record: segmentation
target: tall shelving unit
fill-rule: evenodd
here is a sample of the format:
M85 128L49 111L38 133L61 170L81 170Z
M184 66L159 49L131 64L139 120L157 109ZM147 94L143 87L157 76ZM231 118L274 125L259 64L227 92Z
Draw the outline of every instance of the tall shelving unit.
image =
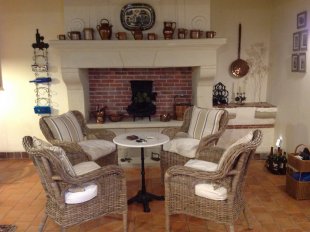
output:
M48 64L48 49L49 45L43 42L44 37L40 35L37 28L36 35L36 43L33 43L32 46L34 50L33 59L34 62L31 67L36 79L29 81L35 84L36 101L36 105L34 108L34 112L37 114L51 114L51 97L50 84L52 80L49 73Z

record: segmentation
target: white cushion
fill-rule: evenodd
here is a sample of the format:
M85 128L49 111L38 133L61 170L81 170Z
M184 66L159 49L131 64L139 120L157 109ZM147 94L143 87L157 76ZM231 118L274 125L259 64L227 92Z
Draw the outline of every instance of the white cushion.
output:
M212 172L217 170L218 166L218 164L216 163L200 160L197 160L194 159L187 161L184 166L190 167L196 169L204 171L207 171Z
M78 143L82 148L85 152L91 156L92 160L96 160L113 152L116 150L116 145L113 143L109 141L103 140L86 140Z
M227 156L231 151L233 149L238 145L247 143L251 141L253 137L253 131L250 131L248 134L238 140L227 148L221 157L221 159L219 161L218 165L218 169L221 169L222 165L223 165L223 163Z
M74 177L76 174L72 165L67 156L65 151L60 147L54 146L50 146L52 147L46 147L47 150L52 151L52 154L56 155L60 160L68 174Z
M65 203L70 204L76 204L85 202L90 200L97 196L98 191L98 187L96 184L92 183L87 183L82 186L82 188L80 187L75 188L71 188L67 191L65 193Z
M227 189L224 187L215 188L212 184L208 184L206 183L204 184L199 184L195 185L195 194L198 196L213 200L226 200L227 198Z
M173 139L163 145L163 150L166 151L176 153L189 158L194 158L195 156L196 151L198 147L200 140L195 139L191 138L175 138L177 139Z
M76 118L71 111L66 113L58 116L55 116L44 118L45 121L49 127L55 139L57 139L61 141L74 142L78 142L83 140L84 138L81 128Z
M189 128L188 133L190 137L197 139L201 139L201 138L215 133L218 132L219 128L219 123L221 118L224 111L221 109L204 109L194 106L193 109Z
M100 167L98 164L93 161L85 161L87 162L82 162L73 166L73 168L77 176L79 176L90 172L101 168Z

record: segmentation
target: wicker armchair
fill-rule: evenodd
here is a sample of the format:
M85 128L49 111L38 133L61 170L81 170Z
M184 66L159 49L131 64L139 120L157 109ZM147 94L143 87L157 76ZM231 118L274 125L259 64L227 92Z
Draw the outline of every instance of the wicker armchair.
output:
M77 141L73 141L62 139L56 138L50 126L47 122L47 120L54 117L48 116L41 117L39 121L40 128L47 141L56 146L62 147L67 153L68 157L72 164L76 164L83 161L88 160L95 160L98 164L102 166L110 164L118 164L118 158L117 149L115 145L113 144L115 147L109 154L99 157L94 158L86 151L82 147ZM81 112L77 111L68 111L73 114L77 121L79 125L81 132L84 136L83 140L90 140L94 141L97 140L113 142L113 138L116 136L114 132L104 129L91 129L87 127L84 117Z
M122 215L123 221L124 232L127 232L127 207L126 184L124 173L122 169L116 165L109 165L102 167L92 161L84 162L87 163L93 163L97 168L76 176L72 176L67 170L64 162L57 153L46 148L38 147L34 139L28 135L23 138L23 146L31 158L39 174L43 188L46 194L46 204L44 217L43 217L38 231L43 231L48 217L54 220L60 226L63 232L68 227L78 224L103 216L113 214L118 214ZM78 190L81 186L85 187L85 183L90 183L95 185L97 189L97 194L92 196L93 197L83 202L77 203L68 202L66 194L74 189L78 192L86 192ZM63 150L57 146L52 148L57 148Z
M166 226L166 232L170 231L170 215L179 214L184 214L225 224L230 226L230 231L234 232L234 223L243 211L249 227L251 228L249 219L248 221L246 203L244 197L244 188L247 171L251 156L254 154L257 147L261 142L263 133L259 130L255 130L249 142L239 143L228 148L225 156L222 160L222 164L216 171L204 171L185 166L174 166L168 169L165 175L165 194ZM197 184L202 184L204 183L214 184L218 188L225 187L227 191L225 199L217 200L196 195L196 190ZM208 157L212 157L211 153Z
M225 110L223 110L223 113L219 122L219 127L217 132L207 136L203 137L200 141L194 158L199 158L200 154L203 153L206 148L211 147L217 144L218 140L225 130L228 122L228 112ZM169 167L176 165L184 165L190 158L181 155L177 153L168 151L162 150L160 154L161 180L164 180L165 173ZM179 132L183 132L187 133L189 130L192 115L193 107L190 107L185 111L184 116L184 120L182 126L178 128L166 128L161 132L169 137L172 141Z

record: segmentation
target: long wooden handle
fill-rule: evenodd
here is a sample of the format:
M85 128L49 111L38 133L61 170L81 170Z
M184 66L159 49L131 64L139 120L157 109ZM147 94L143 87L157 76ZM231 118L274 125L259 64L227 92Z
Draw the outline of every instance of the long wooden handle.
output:
M241 45L241 35L242 31L241 24L239 24L239 28L238 43L238 59L240 59Z

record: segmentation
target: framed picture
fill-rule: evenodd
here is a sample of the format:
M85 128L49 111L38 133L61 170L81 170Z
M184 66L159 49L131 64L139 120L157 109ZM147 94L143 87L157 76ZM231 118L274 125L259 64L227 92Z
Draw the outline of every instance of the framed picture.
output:
M298 63L299 63L298 70L300 72L306 72L306 53L301 53L299 54Z
M292 54L291 67L291 71L294 72L298 72L298 68L299 64L298 60L299 58L298 54Z
M305 28L307 25L307 11L304 11L298 14L297 15L297 29Z
M295 32L294 34L293 32L293 51L299 51L300 49L300 34L299 32Z
M300 32L300 50L304 51L307 50L308 36L308 30L304 30Z

